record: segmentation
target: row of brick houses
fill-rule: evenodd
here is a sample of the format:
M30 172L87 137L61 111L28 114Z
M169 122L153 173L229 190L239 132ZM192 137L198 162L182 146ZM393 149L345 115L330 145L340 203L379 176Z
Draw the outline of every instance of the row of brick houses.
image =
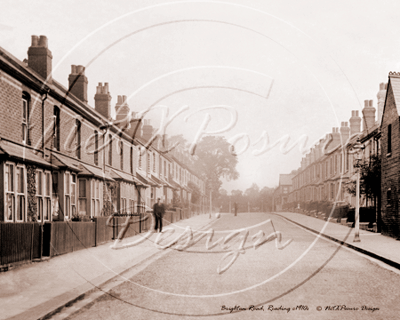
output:
M111 95L108 83L98 83L96 90L94 108L88 104L87 94L88 80L83 66L71 66L68 89L52 78L52 56L46 36L32 36L32 43L28 50L28 58L22 62L0 47L0 103L2 114L0 118L0 204L0 222L61 221L80 215L92 217L109 215L113 212L136 212L142 205L150 208L158 196L171 205L175 196L190 204L190 198L194 190L189 187L190 182L194 184L201 194L199 206L204 203L205 185L198 175L168 150L168 143L159 137L149 145L149 141L155 131L148 120L135 119L135 114L131 113L125 96L118 96L116 107L116 121L112 121Z
M310 151L302 160L301 165L292 180L292 190L287 201L300 207L300 203L304 204L311 201L330 201L339 205L344 204L355 205L355 197L347 191L346 185L349 181L354 180L355 171L354 166L355 155L350 152L357 140L363 145L362 156L365 161L377 155L380 159L380 169L381 173L380 188L381 192L376 203L371 203L374 199L361 198L361 207L367 207L373 204L376 209L375 221L378 225L377 229L384 234L400 239L400 214L399 210L400 174L400 73L390 71L387 84L381 83L377 97L377 118L375 118L375 109L372 104L372 100L366 100L362 111L363 119L358 115L358 111L352 111L352 116L349 121L350 125L343 121L340 128L333 128L332 132L323 139L315 146ZM361 131L361 121L364 125Z
M340 128L335 128L315 145L303 158L300 166L295 172L290 185L285 186L292 189L287 198L288 205L282 208L276 207L275 210L315 208L310 205L315 203L321 207L321 203L332 203L337 207L346 206L355 207L355 195L349 191L349 187L356 176L355 162L357 157L353 147L359 142L363 147L360 152L362 162L370 163L374 157L379 157L381 161L381 194L374 198L368 198L363 194L360 200L360 206L364 208L373 207L375 211L372 217L367 218L378 225L376 229L387 235L398 238L400 234L400 220L398 208L398 192L400 188L400 128L399 124L400 88L400 73L390 73L388 83L381 83L377 96L377 111L373 106L373 100L365 100L361 118L357 110L353 110L349 122L342 122Z

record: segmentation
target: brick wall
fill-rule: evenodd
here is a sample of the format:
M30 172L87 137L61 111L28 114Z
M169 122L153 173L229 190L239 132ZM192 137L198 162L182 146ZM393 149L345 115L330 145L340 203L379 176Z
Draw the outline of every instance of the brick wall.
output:
M22 113L22 84L18 82L0 70L0 108L1 113L0 122L0 135L5 138L13 140L18 142L22 142L22 131L21 127Z
M382 199L381 205L382 219L382 234L388 235L394 237L400 236L399 229L398 198L397 194L399 191L399 177L400 163L399 159L400 153L400 132L399 119L391 86L389 86L387 98L382 121L381 132L382 175L381 195ZM392 151L390 155L388 155L388 126L390 123L392 127ZM388 201L387 196L389 188L391 192L391 201Z

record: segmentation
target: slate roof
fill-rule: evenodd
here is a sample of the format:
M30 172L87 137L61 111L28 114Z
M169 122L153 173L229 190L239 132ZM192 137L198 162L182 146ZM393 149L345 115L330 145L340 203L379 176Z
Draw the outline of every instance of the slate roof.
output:
M57 169L57 166L54 165L42 158L38 153L36 154L29 148L3 140L0 140L0 154L6 155L10 157L15 159L22 160L25 162L37 164L48 168L52 168Z
M111 170L111 177L115 180L122 180L129 183L134 184L134 183L142 185L141 184L143 183L141 181L132 175L118 170L112 169Z
M398 73L394 73L396 74L389 74L389 79L390 85L392 89L393 94L395 101L396 106L398 114L399 116L400 114L400 74Z
M73 159L63 155L55 153L52 153L52 163L56 165L61 168L65 168L78 172L82 171L80 168L79 164L81 164L79 162Z
M86 164L80 164L80 167L82 171L81 173L80 171L80 175L84 175L93 176L100 179L104 179L108 180L113 181L113 180L110 175L106 172L105 173L99 168Z

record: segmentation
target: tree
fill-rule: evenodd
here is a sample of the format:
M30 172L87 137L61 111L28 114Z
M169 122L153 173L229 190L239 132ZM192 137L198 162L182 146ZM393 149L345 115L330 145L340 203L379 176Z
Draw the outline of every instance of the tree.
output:
M178 146L186 151L188 143L186 139L184 138L183 134L179 134L179 135L172 136L168 139L169 147L169 148L178 147Z
M250 200L256 200L259 196L259 190L260 190L257 184L253 183L250 188L246 189L245 194L249 199Z
M195 149L195 154L197 157L195 164L196 168L198 169L206 183L208 190L212 191L214 197L217 198L219 194L218 190L219 190L222 184L221 178L223 178L229 181L237 179L240 176L236 169L236 166L238 162L237 156L232 154L230 151L231 146L224 137L208 136L202 139L197 145Z
M381 160L379 155L373 155L370 159L362 162L359 168L360 172L360 195L364 194L367 200L372 198L374 206L376 206L376 200L380 199L381 189ZM351 181L347 186L347 192L355 196L356 194L356 181Z
M232 197L242 197L243 193L241 190L232 190L231 193Z
M191 181L188 182L188 187L193 190L191 197L191 203L197 204L199 202L201 194L199 187L194 183Z

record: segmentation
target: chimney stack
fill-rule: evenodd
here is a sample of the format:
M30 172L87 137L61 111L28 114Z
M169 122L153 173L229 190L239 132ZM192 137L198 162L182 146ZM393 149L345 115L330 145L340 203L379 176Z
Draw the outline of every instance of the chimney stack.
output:
M94 98L95 100L95 110L108 120L111 119L111 96L109 92L109 90L108 83L104 83L104 87L102 83L99 83L97 87L96 88L96 93Z
M362 110L363 114L363 130L369 132L375 124L375 113L376 109L373 106L373 100L365 100L364 103L364 109Z
M132 113L132 117L130 125L130 128L128 133L130 137L134 138L138 137L141 138L142 136L142 134L143 120L139 122L139 119L136 118L136 114L134 113ZM135 133L135 136L132 135L134 135ZM136 130L136 133L135 132Z
M115 107L116 115L116 119L117 121L121 121L126 120L126 121L130 120L128 118L130 113L130 109L127 103L127 96L123 95L121 96L119 95L117 99L117 103Z
M350 128L348 126L348 122L341 122L341 126L340 131L342 142L341 140L342 145L345 145L350 136Z
M143 132L142 136L145 141L149 141L151 138L153 134L153 128L151 124L150 125L150 120L144 120L143 131Z
M358 110L353 110L352 112L352 116L349 121L350 123L350 134L351 136L357 133L360 133L361 117L360 119Z
M319 161L318 160L320 157L320 147L319 143L317 143L314 148L315 152L314 150L315 154L315 161Z
M71 73L68 78L69 84L69 92L79 99L83 102L86 103L88 102L87 95L87 91L88 81L86 76L85 75L85 67L81 66L82 65L74 66L76 65L71 65Z
M45 79L47 79L47 82L51 82L52 62L52 54L48 47L48 41L46 36L41 35L40 38L36 35L32 35L31 41L31 45L28 49L28 67L36 72Z
M168 145L169 147L168 140L168 136L167 134L163 134L162 139L162 147L167 150L168 150Z
M311 163L314 163L315 161L315 148L312 148L310 154L311 155L310 158Z
M334 127L333 129L332 127L332 136L333 140L332 143L334 147L335 147L341 144L341 136L339 130L339 128L338 127Z
M377 94L378 103L377 108L378 108L377 121L378 125L380 125L382 120L384 104L385 104L386 93L387 87L387 83L380 83L379 88L379 90Z

